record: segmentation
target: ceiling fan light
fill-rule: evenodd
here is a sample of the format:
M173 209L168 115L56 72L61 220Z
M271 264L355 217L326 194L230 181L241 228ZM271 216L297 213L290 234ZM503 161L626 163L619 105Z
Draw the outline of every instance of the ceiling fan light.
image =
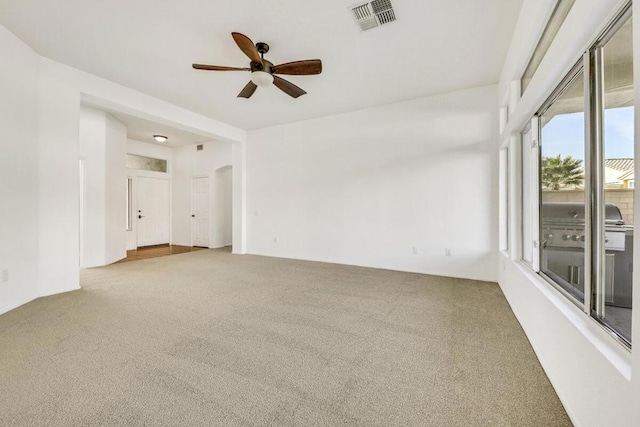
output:
M267 86L273 83L273 77L270 73L262 71L254 71L251 75L251 81L258 86Z
M169 139L165 136L161 135L153 135L153 137L157 142L162 143L168 140Z

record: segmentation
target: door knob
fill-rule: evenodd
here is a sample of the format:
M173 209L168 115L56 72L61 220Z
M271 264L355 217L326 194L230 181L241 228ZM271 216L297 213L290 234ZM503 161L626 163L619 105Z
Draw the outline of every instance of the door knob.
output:
M195 217L195 214L192 214L191 217Z
M139 215L138 216L139 220L140 219L144 217L145 216Z

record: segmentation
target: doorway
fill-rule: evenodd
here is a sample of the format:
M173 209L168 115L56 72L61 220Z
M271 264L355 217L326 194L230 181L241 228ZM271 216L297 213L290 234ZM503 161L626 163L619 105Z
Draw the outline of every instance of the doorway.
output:
M232 166L228 165L216 170L214 177L214 210L213 224L214 230L212 247L217 248L224 247L232 245L233 224L233 177Z
M210 185L208 176L202 177L193 177L191 183L191 204L192 208L191 219L191 245L199 247L209 247L210 239Z
M170 243L170 185L169 180L156 178L142 177L138 177L137 194L137 246L140 247Z

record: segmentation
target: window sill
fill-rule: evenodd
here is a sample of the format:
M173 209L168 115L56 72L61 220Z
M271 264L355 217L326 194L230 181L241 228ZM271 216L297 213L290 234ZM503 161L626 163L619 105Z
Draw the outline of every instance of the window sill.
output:
M569 300L563 295L552 285L545 280L520 261L514 263L519 270L574 326L615 368L623 377L629 381L631 380L631 351L624 345L613 337L608 330L594 319L587 315L578 307Z

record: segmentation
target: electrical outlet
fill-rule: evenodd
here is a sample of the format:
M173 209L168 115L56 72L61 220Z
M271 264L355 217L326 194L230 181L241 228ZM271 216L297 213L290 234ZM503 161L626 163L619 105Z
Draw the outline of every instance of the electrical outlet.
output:
M452 256L452 252L450 248L445 248L445 256L450 257Z
M273 239L273 243L276 244L278 241L278 237L275 237L274 235Z
M2 269L1 280L4 284L5 283L9 281L9 271L8 269L4 269L3 271Z
M412 249L412 253L415 255L419 254L418 253L418 249L417 247L413 247Z

